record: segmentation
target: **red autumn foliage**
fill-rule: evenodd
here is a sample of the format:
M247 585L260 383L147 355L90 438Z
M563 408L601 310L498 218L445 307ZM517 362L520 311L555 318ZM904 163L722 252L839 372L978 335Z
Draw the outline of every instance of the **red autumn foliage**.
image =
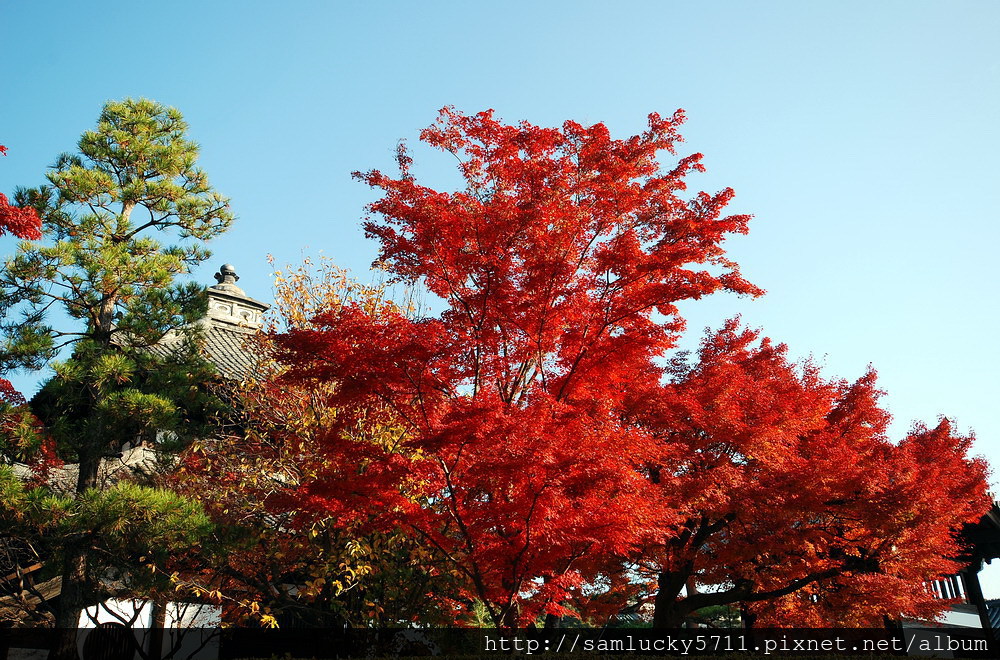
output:
M0 236L10 233L17 237L30 240L37 240L41 238L41 221L35 210L29 207L24 208L10 205L8 198L0 192ZM8 149L0 144L0 155L6 155Z
M58 456L55 449L55 443L45 430L41 422L30 410L23 394L16 390L9 380L0 377L0 446L6 456L22 460L31 470L32 475L29 484L33 486L45 483L53 468L61 467L64 463Z
M386 516L438 548L466 578L464 601L481 600L495 624L506 626L530 622L543 612L560 614L569 592L593 574L593 556L634 552L650 536L662 536L669 517L660 489L651 488L645 467L661 460L662 446L648 430L623 421L630 390L639 385L654 387L660 374L652 362L673 346L682 325L675 303L723 290L754 296L762 292L744 279L720 246L725 234L747 232L748 215L722 216L732 190L683 198L686 174L702 169L700 153L681 158L669 169L660 169L659 153L674 153L683 113L666 118L650 114L648 131L616 141L602 123L587 127L568 121L560 128L502 124L489 111L468 117L447 107L420 139L459 158L464 189L446 194L415 183L409 153L400 148L398 178L374 171L355 176L382 192L365 230L381 244L380 265L404 281L421 282L447 306L438 318L412 319L390 307L376 312L351 304L313 319L313 328L292 331L278 338L291 381L335 383L326 404L339 413L320 445L332 468L298 490L296 505L303 509L350 511L373 502ZM372 424L398 425L405 431L393 451L359 439L354 430Z
M13 387L9 380L0 378L0 403L12 406L23 406L26 402L24 396Z
M35 210L29 207L19 207L11 205L8 199L4 194L0 193L0 236L9 233L20 238L31 240L39 240L41 236L41 222Z
M956 572L962 567L952 559L963 554L954 536L964 523L977 521L989 506L985 462L967 457L973 439L956 435L947 419L931 430L918 426L897 446L884 435L890 417L881 406L873 370L853 383L823 379L814 363L790 363L785 346L776 345L732 321L704 341L696 366L674 370L673 380L648 399L642 423L662 440L666 462L653 470L668 508L681 517L656 546L648 547L640 563L658 577L655 625L674 626L703 606L741 603L758 613L761 624L880 626L884 616L933 618L947 604L934 600L923 581ZM690 580L724 587L681 598L681 588Z
M465 186L445 193L417 184L406 148L398 150L399 177L375 171L355 176L382 192L365 230L381 243L380 265L402 281L422 283L445 304L436 318L413 318L392 305L342 304L275 338L280 360L289 367L273 386L322 384L324 408L335 413L322 431L309 436L320 468L281 494L281 507L350 525L400 526L447 558L463 582L455 603L482 602L495 625L514 626L575 607L585 618L605 617L644 591L643 573L656 584L656 625L675 626L694 611L710 605L738 604L770 623L873 625L887 615L931 616L938 610L922 583L957 568L955 531L985 510L985 463L966 457L972 439L956 435L945 421L933 430L918 428L898 446L888 441L874 371L851 383L823 378L815 364L789 362L786 349L732 323L706 339L696 366L661 361L683 328L675 303L721 290L758 295L720 247L725 234L746 232L749 217L721 215L733 191L682 198L687 173L701 169L699 153L661 171L657 154L674 151L683 114L666 119L651 114L647 132L615 141L604 127L565 123L560 130L500 123L489 112L466 116L446 108L421 139L457 157ZM694 581L716 589L682 597L682 587Z
M863 499L867 518L846 529L850 548L855 552L866 552L880 567L877 572L847 571L776 601L755 606L761 623L786 626L877 626L887 617L894 620L903 616L931 621L951 602L933 597L928 580L955 574L966 566L961 560L965 552L955 535L963 523L977 522L990 506L986 494L985 464L980 459L970 460L967 455L973 438L956 435L949 421L944 419L933 429L917 425L898 446L882 450L862 472L858 499Z

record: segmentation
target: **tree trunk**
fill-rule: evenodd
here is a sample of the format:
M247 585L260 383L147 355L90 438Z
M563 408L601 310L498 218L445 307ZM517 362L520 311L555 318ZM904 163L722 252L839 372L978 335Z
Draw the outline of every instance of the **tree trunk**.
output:
M86 552L77 546L68 546L63 566L62 584L59 599L59 606L56 616L56 628L78 628L81 614L86 604L84 591L86 584Z
M68 628L64 628L60 627L56 632L55 638L49 654L49 660L78 660L77 641L78 630L76 627Z
M78 477L76 487L76 497L77 499L86 491L98 487L98 483L99 471L103 446L90 446L82 448L79 452L79 456L80 460Z
M680 628L690 611L688 604L683 600L678 599L681 587L687 582L687 575L683 575L676 572L661 572L658 577L658 591L654 601L653 629Z
M151 620L149 634L148 660L161 660L163 653L163 647L166 618L166 608L163 603L154 600L151 604Z
M86 553L74 544L65 549L66 555L64 561L61 589L55 618L56 636L49 655L49 660L78 660L77 636L80 628L80 619L85 603L84 589L86 584Z
M511 602L500 612L498 618L495 622L496 627L501 630L512 631L518 629L519 619L519 611L515 603Z
M71 543L65 549L61 587L55 623L62 632L50 656L54 660L73 660L77 658L76 639L76 632L80 625L80 618L84 608L88 605L87 598L88 575L87 566L87 547L79 543ZM97 486L100 461L100 454L89 447L81 450L76 492L77 499L84 491Z

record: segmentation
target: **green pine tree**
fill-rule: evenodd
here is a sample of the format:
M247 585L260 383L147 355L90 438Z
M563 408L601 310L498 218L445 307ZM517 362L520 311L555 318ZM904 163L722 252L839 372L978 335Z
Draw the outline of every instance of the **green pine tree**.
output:
M170 437L184 436L205 413L204 382L208 375L196 349L181 351L168 360L153 358L148 349L170 331L193 336L194 321L204 316L206 301L202 287L174 281L209 256L202 243L225 231L234 219L227 199L212 189L204 172L197 168L198 146L186 137L187 126L178 110L144 99L106 103L96 129L81 136L78 154L63 154L47 175L48 185L15 192L15 203L37 209L48 243L22 243L0 276L0 370L54 368L56 375L36 398L35 409L65 459L80 464L74 500L80 505L95 498L102 457L121 449L125 443L154 438L157 431L173 431ZM65 534L62 594L55 625L75 628L82 608L93 598L95 571L88 568L88 558L94 554L92 536ZM55 358L71 348L71 356L58 363ZM141 508L142 497L125 499ZM148 515L136 509L121 515Z

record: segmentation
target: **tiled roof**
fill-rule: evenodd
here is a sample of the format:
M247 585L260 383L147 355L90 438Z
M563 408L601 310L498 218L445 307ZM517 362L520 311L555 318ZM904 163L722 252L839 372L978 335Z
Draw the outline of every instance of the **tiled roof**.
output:
M259 360L248 342L251 333L245 333L214 325L206 332L206 343L203 350L207 359L215 365L223 377L229 380L242 380L252 373Z
M124 477L139 474L150 474L156 467L158 458L156 452L148 447L139 446L124 449L120 454L101 459L98 475L98 483L102 486L119 481ZM67 494L75 492L79 471L79 463L68 463L51 469L47 476L46 484L58 493ZM14 462L12 466L15 476L25 481L31 479L35 474L32 468L26 464Z
M204 331L203 342L200 346L202 356L215 366L222 378L232 381L242 381L253 373L259 361L252 350L252 336L257 331L208 322ZM150 349L151 352L161 357L168 357L178 349L181 339L178 335L170 334Z
M208 315L200 322L203 327L203 343L201 347L203 356L215 366L221 376L227 380L240 381L252 374L259 360L248 340L262 327L262 313L268 309L267 305L248 296L235 282L239 279L232 266L226 264L221 267L220 272L215 275L218 284L208 288ZM150 350L155 354L166 357L176 350L182 339L177 334L169 334Z

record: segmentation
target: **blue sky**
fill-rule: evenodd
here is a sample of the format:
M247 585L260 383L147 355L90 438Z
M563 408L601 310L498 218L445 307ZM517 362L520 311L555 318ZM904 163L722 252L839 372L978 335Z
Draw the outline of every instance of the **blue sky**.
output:
M692 189L736 189L732 212L754 213L751 234L728 242L746 276L769 292L753 302L724 296L685 305L693 347L702 329L737 313L801 356L816 355L830 374L856 379L870 362L878 369L898 438L916 418L932 423L942 414L977 434L976 450L1000 467L1000 423L997 418L998 315L994 261L1000 203L1000 4L992 1L736 2L226 2L41 1L0 4L0 66L5 88L0 99L0 140L11 152L0 161L0 193L38 183L58 153L71 150L107 100L141 95L180 108L202 148L201 164L240 217L230 232L210 245L217 256L195 275L206 284L223 261L235 264L247 293L268 301L271 295L269 252L279 264L322 253L364 278L376 251L358 226L372 192L350 178L351 170L391 169L395 143L415 138L446 103L470 113L492 107L506 121L607 123L617 137L640 131L649 112L688 111L683 152L704 152L708 172L690 179ZM450 181L451 157L417 150L416 174L431 181ZM0 238L0 252L11 253L14 241Z

